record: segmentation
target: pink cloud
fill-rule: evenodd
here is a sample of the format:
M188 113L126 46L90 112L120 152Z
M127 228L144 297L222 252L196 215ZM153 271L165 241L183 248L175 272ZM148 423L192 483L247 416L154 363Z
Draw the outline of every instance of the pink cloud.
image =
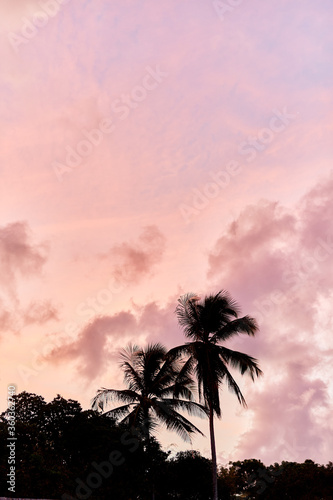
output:
M303 461L308 458L314 457L323 460L329 460L331 451L333 445L331 417L333 408L329 398L328 383L320 379L311 379L309 375L311 371L318 363L318 353L313 353L309 346L303 347L295 342L276 339L270 343L271 350L279 360L279 365L272 360L273 368L270 372L270 380L261 392L247 387L247 399L253 418L251 427L239 439L235 453L243 457L258 457L268 464L277 461L287 460L294 461ZM278 346L279 341L284 343L284 353ZM274 369L278 380L274 382Z
M27 326L32 325L42 325L52 320L58 320L58 312L56 307L48 300L39 300L35 299L25 306L21 305L18 295L18 286L21 282L21 278L30 278L40 275L47 258L47 252L48 248L45 243L34 243L31 231L27 223L19 221L0 227L0 282L2 299L0 301L0 331L18 333Z
M0 263L1 285L7 290L13 293L18 276L30 276L40 272L46 260L46 252L47 248L44 242L37 244L32 241L31 232L26 222L16 222L0 227Z
M151 302L140 309L141 315L139 321L139 328L147 332L148 332L146 341L151 343L156 342L160 342L168 348L174 347L175 345L180 344L184 340L182 331L178 324L175 312L178 297L175 296L170 298L164 306L160 306L157 302Z
M275 202L262 201L258 204L246 207L241 213L238 218L231 223L226 231L217 241L213 250L209 255L209 266L208 277L212 279L216 274L226 283L225 287L231 286L239 297L241 291L241 296L253 294L264 293L270 290L272 282L277 282L282 274L285 261L287 256L285 250L290 244L294 237L296 221L295 217Z
M40 302L33 302L27 307L23 313L23 322L25 326L31 324L35 324L42 325L50 321L59 320L58 311L54 305L48 301L44 301Z
M165 306L160 306L156 303L152 302L144 306L134 306L134 312L122 311L109 316L102 316L95 319L81 330L77 338L71 342L53 337L54 343L58 344L48 357L49 361L59 363L68 360L75 361L80 360L78 367L79 374L86 378L93 379L109 370L109 362L117 358L119 350L130 342L138 343L138 337L144 343L160 341L169 348L182 340L182 333L178 326L174 312L176 301L171 301Z
M12 315L4 306L0 300L0 332L4 332L9 330L12 328L13 324L13 320Z
M123 346L133 333L136 325L135 317L129 312L122 311L111 316L100 317L95 319L80 331L77 339L71 342L61 342L60 346L54 348L48 357L49 360L60 364L65 361L72 360L80 360L78 367L78 371L81 376L90 379L94 379L98 374L102 373L106 370L108 361L114 357L113 351L119 343ZM112 344L111 349L107 344L109 338ZM57 343L57 338L54 342Z
M333 244L331 215L333 211L333 178L328 178L309 191L294 207L288 209L278 204L266 201L245 208L219 239L209 257L209 277L215 283L223 284L241 304L246 313L250 313L259 321L260 331L255 339L240 337L229 343L237 350L242 350L258 358L265 375L263 380L256 388L246 384L246 393L252 416L252 427L240 437L235 453L243 458L253 456L261 458L266 462L285 459L302 460L311 457L320 457L328 460L333 443L330 439L333 408L330 398L333 388L331 383L333 372L328 368L326 360L331 359L330 340L331 321L330 304L333 291L333 275L327 270L332 267L333 255Z
M137 242L133 242L129 243L125 242L113 246L107 253L102 255L102 259L107 259L113 264L113 273L114 277L117 281L129 283L136 283L142 279L142 277L151 275L155 266L161 261L165 248L165 238L156 226L146 226L143 230L139 237Z
M43 325L51 321L58 321L59 319L57 308L49 301L35 301L30 303L28 307L20 307L17 301L15 303L15 307L10 307L0 300L0 333L9 333L7 332L18 334L26 327L30 325Z

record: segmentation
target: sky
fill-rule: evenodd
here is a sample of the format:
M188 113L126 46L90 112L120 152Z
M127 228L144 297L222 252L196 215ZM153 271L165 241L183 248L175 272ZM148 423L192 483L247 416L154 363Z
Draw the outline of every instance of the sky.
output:
M331 0L211 1L190 0L159 2L152 0L0 0L0 58L1 62L0 105L0 350L0 411L5 409L8 385L43 396L48 402L58 395L78 400L86 410L99 387L124 388L118 352L129 343L161 342L169 348L185 342L174 312L179 296L192 291L201 297L226 289L246 313L257 319L261 331L253 338L241 336L229 341L227 345L257 358L265 376L254 382L234 372L249 406L242 410L233 394L221 388L222 419L216 421L218 462L258 458L265 463L311 459L323 465L332 460L333 436L332 300L333 296L333 171L332 160L333 6ZM192 444L182 442L176 434L161 430L157 436L165 449L175 452L193 448L209 457L208 421L194 419L206 437L194 436Z

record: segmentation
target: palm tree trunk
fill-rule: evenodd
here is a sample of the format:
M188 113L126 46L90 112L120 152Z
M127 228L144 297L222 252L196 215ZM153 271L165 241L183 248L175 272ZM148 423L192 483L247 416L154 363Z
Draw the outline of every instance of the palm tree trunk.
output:
M213 500L218 500L217 479L217 471L216 448L215 444L214 421L214 414L213 409L211 404L210 407L209 417L210 437L211 446L212 462L212 470L213 492Z
M152 462L151 441L150 437L151 438L148 425L149 419L148 420L149 415L149 411L144 411L145 418L145 422L147 426L147 434L145 438L145 445L146 451L148 458L148 480L152 480L152 500L155 500L155 487L153 478L152 473Z

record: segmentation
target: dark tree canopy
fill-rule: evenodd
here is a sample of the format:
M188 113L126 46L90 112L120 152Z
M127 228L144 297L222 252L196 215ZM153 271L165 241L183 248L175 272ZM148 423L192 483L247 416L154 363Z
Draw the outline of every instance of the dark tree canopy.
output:
M151 500L151 485L145 473L148 466L152 467L156 500L211 500L211 461L194 450L179 453L174 457L163 451L155 438L151 438L150 456L148 457L139 433L129 431L127 427L117 425L112 418L90 411L83 411L78 402L58 396L48 404L42 397L25 392L15 396L18 410L17 426L17 486L15 494L9 494L6 484L8 471L7 456L7 433L6 412L0 416L0 496L26 498L50 498L68 500L81 498L85 491L91 500ZM220 496L227 500L235 498L278 500L285 498L289 500L328 500L332 498L333 484L333 464L319 465L308 459L304 463L284 462L267 467L259 460L252 459L230 463L227 467L220 467L218 481ZM85 489L92 472L101 478L99 487ZM110 469L110 457L115 464L109 477L104 477Z

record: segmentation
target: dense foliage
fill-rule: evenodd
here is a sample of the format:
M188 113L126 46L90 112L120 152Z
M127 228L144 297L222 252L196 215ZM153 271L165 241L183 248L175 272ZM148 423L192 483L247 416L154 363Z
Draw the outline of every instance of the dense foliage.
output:
M83 411L78 402L58 396L48 404L42 397L35 394L23 392L14 397L16 409L16 490L11 495L7 488L8 458L7 438L8 434L6 412L0 416L0 496L35 498L111 500L147 500L152 498L152 477L154 477L155 500L177 499L182 500L211 500L211 461L195 451L180 452L174 458L162 450L158 442L153 437L148 456L144 448L144 431L139 428L128 429L116 424L110 417L101 415L93 411ZM225 499L242 498L257 499L332 499L333 483L333 463L323 466L308 460L303 464L284 462L267 467L259 461L253 459L240 462L233 462L219 470L219 496Z
M149 437L157 427L159 423L164 424L167 429L175 431L185 440L190 442L192 433L203 433L178 411L187 411L190 415L207 416L207 411L205 407L195 402L192 392L193 381L190 376L188 365L168 357L166 348L160 344L150 344L144 349L131 345L121 352L122 361L121 366L124 372L124 378L127 388L123 390L108 389L104 388L100 389L93 401L92 408L96 410L106 410L104 415L108 415L127 426L144 425L147 432L147 443L149 447ZM107 410L108 404L116 401L122 403L121 406Z

